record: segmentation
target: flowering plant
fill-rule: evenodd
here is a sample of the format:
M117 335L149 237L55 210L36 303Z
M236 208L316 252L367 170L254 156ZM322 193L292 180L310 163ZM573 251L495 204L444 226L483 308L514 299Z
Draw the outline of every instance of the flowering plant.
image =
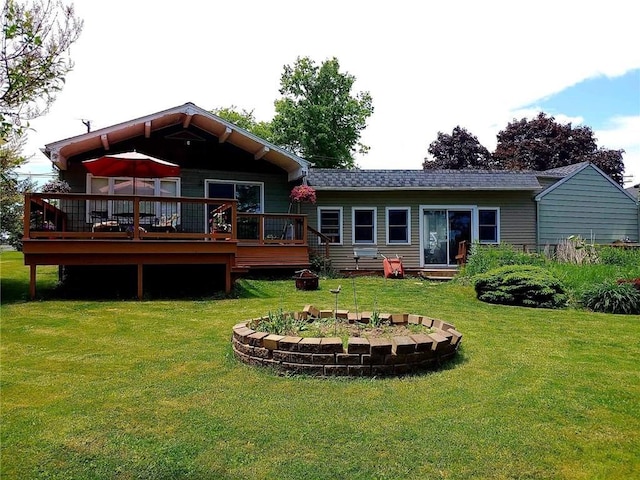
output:
M316 204L316 192L314 188L310 186L306 185L298 185L292 189L290 196L291 202L302 203L309 203Z
M71 188L68 182L64 180L56 179L50 180L42 186L42 193L67 193L71 192Z

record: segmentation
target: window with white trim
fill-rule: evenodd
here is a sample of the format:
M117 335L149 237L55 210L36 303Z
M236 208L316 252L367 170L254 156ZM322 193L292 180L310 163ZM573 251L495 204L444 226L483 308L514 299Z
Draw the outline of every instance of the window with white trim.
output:
M330 244L342 244L342 207L318 207L318 230L324 235L331 239Z
M410 244L410 207L386 207L387 240L387 244Z
M377 209L374 207L353 207L352 213L353 244L376 244L376 223Z
M491 244L500 243L499 230L499 208L478 208L478 238L480 243Z
M238 212L253 213L263 213L263 183L238 181L219 181L207 180L207 198L218 198L233 199L237 200L237 208Z
M176 177L158 178L106 177L87 175L87 194L116 195L134 195L164 197L174 197L180 195L180 179ZM110 218L114 215L133 212L133 203L128 200L87 200L87 222L93 222ZM141 213L159 217L163 216L170 211L175 213L178 209L176 202L151 202L145 201L140 203Z

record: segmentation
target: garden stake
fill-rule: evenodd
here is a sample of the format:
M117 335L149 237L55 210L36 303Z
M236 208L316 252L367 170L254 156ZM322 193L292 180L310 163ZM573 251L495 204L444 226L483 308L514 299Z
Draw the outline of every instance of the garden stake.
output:
M339 285L337 289L331 289L330 292L334 294L335 294L335 300L334 321L334 335L338 334L337 333L337 324L338 318L337 320L338 300L338 296L341 290L341 285Z
M356 292L355 277L352 277L353 290L354 296L354 302L355 306L356 320L355 320L359 330L360 326L358 319L358 314L357 297Z

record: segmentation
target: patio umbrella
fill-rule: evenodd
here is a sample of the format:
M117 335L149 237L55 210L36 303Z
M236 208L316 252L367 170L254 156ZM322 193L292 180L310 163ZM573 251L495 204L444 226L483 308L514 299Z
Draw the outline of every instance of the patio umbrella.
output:
M117 177L148 178L155 178L180 176L180 166L148 155L133 151L116 154L110 154L104 155L98 158L84 161L82 163L88 172L96 176ZM133 185L135 195L135 182Z

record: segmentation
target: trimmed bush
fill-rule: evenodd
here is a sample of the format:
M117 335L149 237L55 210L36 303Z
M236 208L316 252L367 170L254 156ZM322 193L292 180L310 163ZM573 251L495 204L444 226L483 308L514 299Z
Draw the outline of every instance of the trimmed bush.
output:
M552 274L543 268L531 265L508 265L491 270L484 274L474 277L474 287L479 300L490 303L531 307L538 308L562 308L567 304L567 298L563 286Z
M602 283L594 286L583 293L582 302L585 307L593 311L606 313L621 314L640 314L640 291L636 289L632 283Z
M531 254L516 250L513 246L508 244L492 245L481 245L475 242L471 247L470 254L463 270L462 274L469 277L488 272L488 271L502 266L511 265L536 265L540 266L545 264L545 258L538 254Z

